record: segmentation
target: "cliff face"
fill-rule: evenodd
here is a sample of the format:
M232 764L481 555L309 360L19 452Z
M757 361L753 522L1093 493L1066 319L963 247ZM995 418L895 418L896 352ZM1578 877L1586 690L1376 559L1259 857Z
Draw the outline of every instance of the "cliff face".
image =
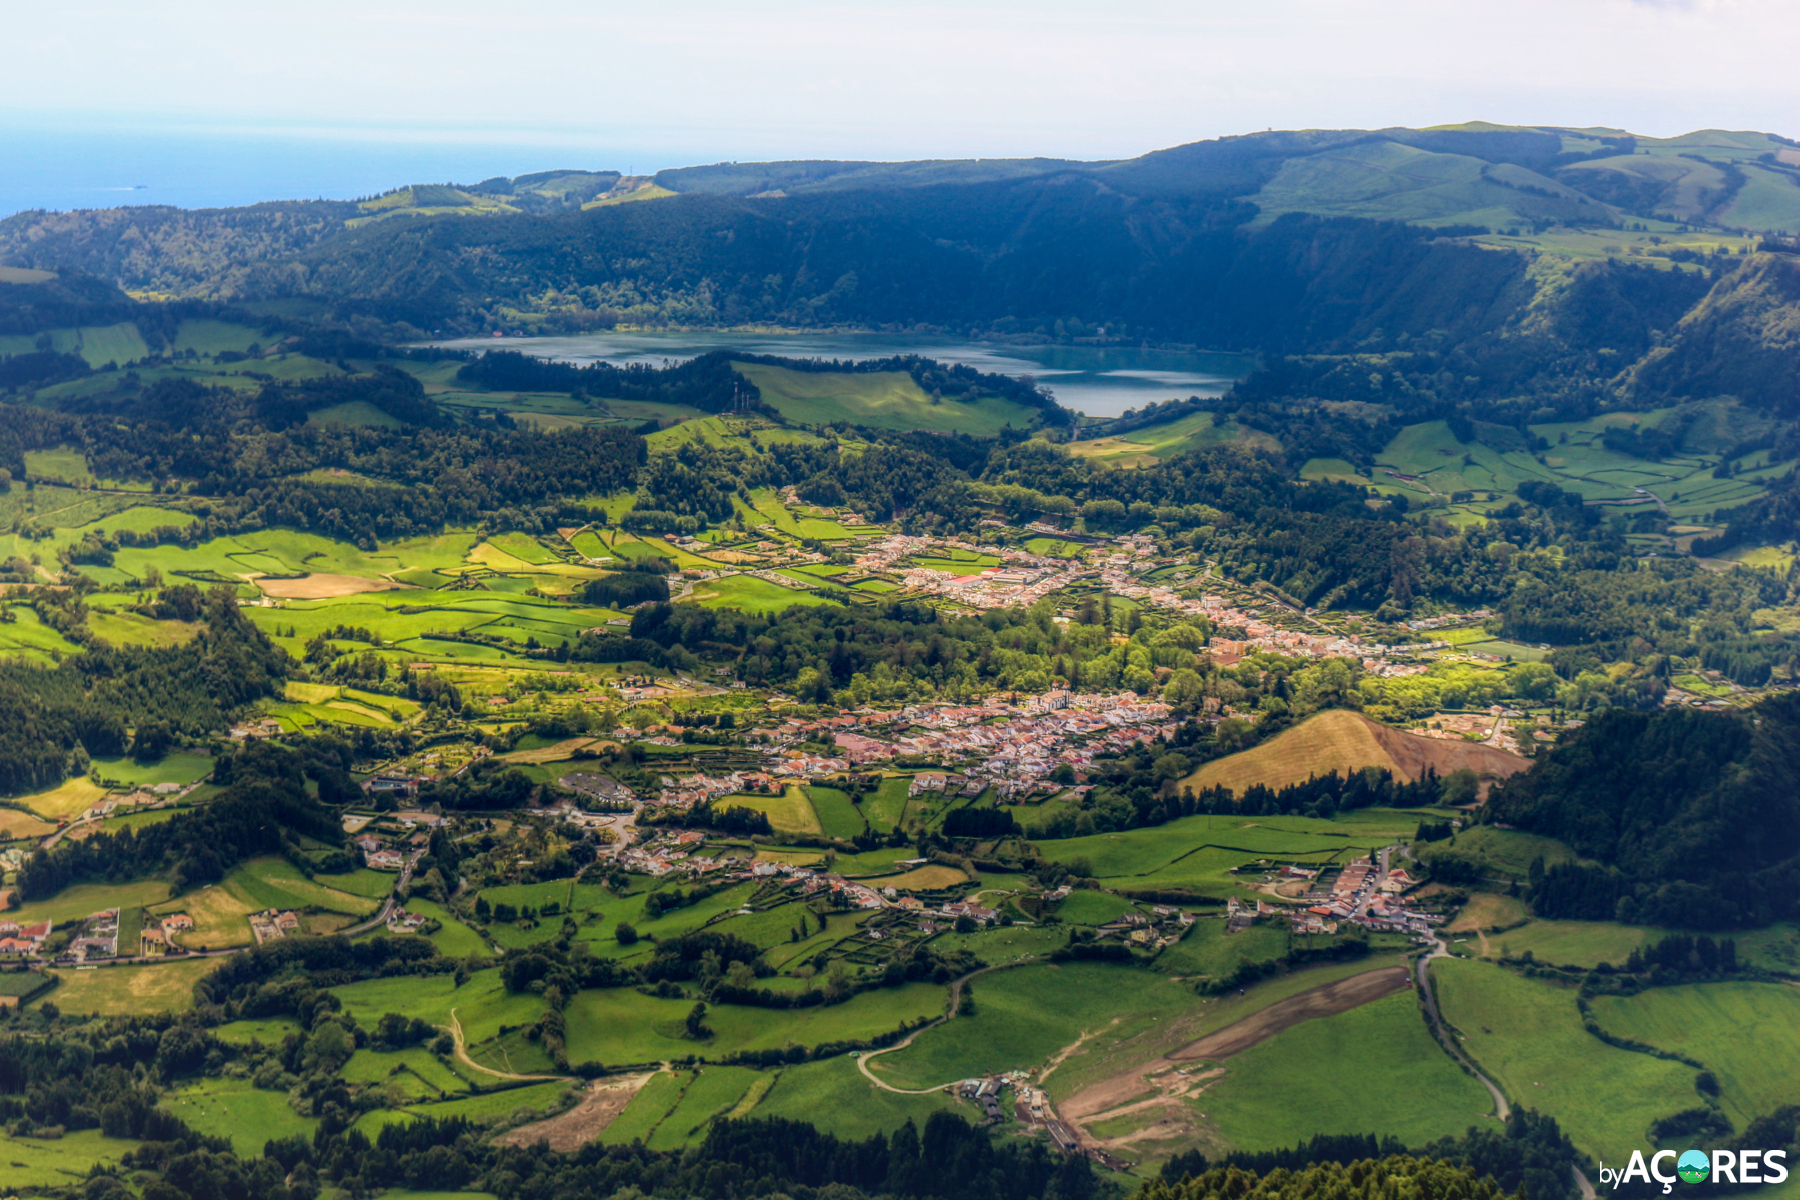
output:
M1781 253L1759 253L1717 284L1632 371L1627 384L1632 395L1642 397L1702 398L1730 395L1789 418L1800 414L1800 256Z

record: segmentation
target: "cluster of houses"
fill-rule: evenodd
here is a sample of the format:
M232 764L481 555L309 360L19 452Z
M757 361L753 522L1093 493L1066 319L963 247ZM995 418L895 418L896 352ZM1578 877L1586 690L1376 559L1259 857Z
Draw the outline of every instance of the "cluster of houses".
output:
M185 952L178 941L179 935L192 931L195 923L188 913L174 913L159 917L145 916L140 933L139 955L146 957L158 957Z
M52 931L53 923L47 920L26 925L10 920L0 920L0 959L18 959L36 956Z
M1174 733L1168 705L1127 692L1111 695L1080 695L1054 690L1012 703L995 698L975 705L917 705L890 712L868 712L810 721L790 719L767 733L769 776L819 778L905 755L952 761L977 759L957 786L976 796L992 781L1003 799L1023 799L1037 792L1054 791L1042 782L1060 763L1085 768L1096 753L1123 750ZM793 742L830 736L838 755L809 754L791 746ZM936 791L937 772L915 777L911 792ZM884 727L920 730L911 736L887 737L870 736ZM702 785L690 778L681 787L691 790Z
M353 839L353 843L363 855L365 865L374 870L399 871L405 867L405 856L373 834L362 834Z
M249 920L252 931L258 945L274 940L296 935L302 931L300 915L294 911L272 909L250 915Z
M1179 941L1196 919L1193 913L1169 905L1156 905L1148 915L1138 911L1130 911L1096 928L1097 937L1121 940L1130 945L1147 949L1164 947Z

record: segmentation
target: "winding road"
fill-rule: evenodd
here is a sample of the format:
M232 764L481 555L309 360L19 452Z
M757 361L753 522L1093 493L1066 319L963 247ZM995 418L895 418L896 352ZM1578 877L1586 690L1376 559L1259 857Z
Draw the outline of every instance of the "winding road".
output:
M889 1092L905 1095L926 1095L942 1091L948 1084L922 1089L901 1089L882 1080L869 1069L867 1062L872 1058L904 1049L920 1035L945 1023L956 1015L965 984L979 975L1041 961L1040 957L1034 956L1012 962L986 966L950 982L945 1014L936 1020L914 1031L893 1045L876 1050L864 1052L855 1056L860 1071L875 1085Z
M1485 1087L1494 1101L1497 1117L1504 1122L1510 1115L1510 1104L1501 1089L1478 1069L1444 1027L1439 1011L1435 994L1431 990L1427 968L1431 960L1451 956L1442 937L1433 933L1433 950L1417 959L1414 970L1417 984L1432 1031L1444 1049L1478 1081Z

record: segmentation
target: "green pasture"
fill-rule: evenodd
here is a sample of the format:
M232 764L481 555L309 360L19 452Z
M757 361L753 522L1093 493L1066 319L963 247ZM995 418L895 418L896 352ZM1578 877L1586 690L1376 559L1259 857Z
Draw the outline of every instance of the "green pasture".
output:
M677 1150L697 1143L704 1138L707 1128L714 1120L733 1111L763 1076L759 1071L743 1067L705 1066L686 1077L677 1102L658 1125L646 1143L653 1150Z
M944 1092L921 1095L903 1095L878 1088L863 1076L852 1057L843 1056L782 1068L769 1090L749 1115L759 1118L781 1118L811 1122L820 1130L845 1140L861 1140L877 1134L888 1134L912 1120L919 1128L934 1111L968 1111Z
M1289 933L1278 920L1262 921L1239 933L1228 935L1224 919L1203 918L1196 921L1181 941L1165 949L1156 957L1154 966L1157 971L1181 977L1226 975L1242 962L1260 962L1279 957L1289 950ZM1318 941L1323 944L1328 940L1320 936Z
M309 908L361 917L373 913L379 906L376 900L338 891L305 877L288 861L276 858L257 858L242 863L227 877L224 887L253 906L252 910Z
M910 778L903 776L884 778L876 791L865 796L861 810L869 828L879 833L889 833L903 822L909 798Z
M252 345L272 341L255 328L213 319L186 319L181 322L172 347L178 353L190 351L209 357L228 351L243 353Z
M962 1078L1014 1069L1034 1069L1086 1033L1106 1027L1124 1037L1124 1025L1137 1033L1155 1021L1175 1016L1194 1005L1192 990L1129 966L1094 963L1028 965L988 974L971 981L975 1003L974 1016L959 1016L918 1036L907 1048L870 1060L870 1068L893 1086L916 1089L940 1086Z
M1066 862L1085 858L1096 876L1114 887L1182 885L1212 894L1227 894L1234 886L1228 873L1235 867L1260 860L1323 862L1387 844L1390 839L1380 833L1340 827L1328 821L1298 817L1245 819L1234 815L1195 815L1155 827L1041 842L1040 849L1051 861Z
M805 789L825 836L848 840L863 832L867 826L857 805L853 803L849 794L834 788L814 785Z
M1078 889L1065 898L1055 909L1055 915L1066 924L1097 926L1114 920L1128 912L1136 911L1136 906L1126 899L1107 892Z
M930 944L944 953L966 948L987 964L1001 965L1047 956L1067 943L1066 932L1051 927L1015 925L978 929L969 933L941 932Z
M107 326L85 326L50 330L51 349L59 353L76 353L91 367L98 368L111 361L121 367L149 355L150 349L134 322L125 322ZM15 334L0 337L0 357L31 352L36 349L38 334Z
M50 667L64 659L80 653L82 648L67 640L55 630L41 623L35 611L20 605L12 605L5 608L15 618L11 623L0 624L0 659L17 658L35 666Z
M662 1070L653 1075L632 1098L626 1107L599 1136L608 1143L623 1144L646 1140L653 1136L681 1099L684 1088L694 1076L689 1072Z
M1473 859L1488 873L1522 879L1528 878L1531 863L1541 856L1546 866L1575 860L1576 855L1561 841L1517 830L1506 830L1486 825L1479 825L1457 833L1454 850L1459 855Z
M259 1156L266 1141L296 1136L310 1140L318 1124L316 1119L299 1116L288 1102L286 1092L258 1090L245 1080L209 1078L167 1094L159 1106L204 1135L230 1138L235 1152L244 1159Z
M210 775L215 760L208 754L177 750L154 762L140 763L127 756L112 758L95 758L90 761L98 771L100 778L133 787L147 787L165 783L189 784L198 782Z
M357 1050L339 1074L346 1082L368 1084L388 1084L404 1101L431 1100L469 1090L468 1082L422 1046L399 1051L379 1052L369 1049Z
M777 833L802 834L818 834L823 832L821 820L807 794L806 789L790 784L780 796L753 794L736 794L724 797L718 801L719 808L745 808L764 813Z
M546 1082L510 1088L442 1102L410 1105L408 1111L420 1116L442 1120L461 1116L477 1123L489 1123L518 1116L535 1115L561 1102L570 1086L562 1082Z
M95 1166L117 1168L119 1158L139 1145L134 1141L104 1137L97 1128L66 1133L55 1139L17 1137L0 1131L0 1160L6 1164L0 1171L0 1179L10 1194L22 1193L30 1189L71 1189L81 1186Z
M59 926L111 908L123 909L161 902L169 898L169 883L158 878L119 883L87 883L70 885L48 899L27 902L9 914L9 918L26 925L49 919Z
M716 1057L738 1051L759 1050L870 1038L893 1030L905 1020L940 1015L944 1004L944 988L922 983L862 993L841 1004L788 1010L714 1004L708 1008L707 1023L715 1032L710 1042L696 1043L683 1036L683 1023L695 1001L649 997L631 988L584 990L566 1008L568 1057L573 1061L596 1060L610 1064L652 1063L694 1054Z
M285 1017L277 1018L236 1020L214 1027L212 1032L215 1037L232 1045L247 1046L252 1042L260 1042L266 1046L279 1047L288 1035L304 1036L305 1032L296 1019Z
M1644 926L1632 926L1607 922L1590 922L1534 920L1519 928L1488 935L1488 941L1497 955L1518 957L1530 952L1537 961L1559 965L1591 967L1603 962L1622 965L1633 950L1659 940L1670 931Z
M691 599L703 607L736 609L753 614L776 614L797 606L814 606L828 602L813 592L790 589L750 575L738 575L696 584Z
M416 897L406 902L406 910L439 922L441 928L428 936L441 954L452 957L465 958L471 954L484 955L492 952L480 934L460 921L454 913L431 901Z
M1697 1104L1692 1067L1610 1047L1583 1029L1572 989L1520 976L1490 963L1444 958L1432 964L1431 975L1445 1019L1458 1030L1464 1050L1496 1081L1513 1102L1553 1116L1580 1149L1593 1156L1619 1156L1622 1147L1642 1146L1649 1123Z
M1237 1150L1258 1151L1297 1145L1316 1135L1365 1133L1377 1130L1397 1137L1410 1146L1420 1146L1439 1137L1459 1135L1493 1113L1493 1103L1486 1090L1443 1052L1429 1031L1413 991L1406 989L1348 1011L1304 1021L1224 1061L1225 1074L1189 1104L1205 1112L1207 1122Z
M1053 1099L1059 1103L1090 1085L1225 1028L1284 999L1324 985L1372 971L1403 965L1405 960L1398 955L1386 954L1308 967L1253 984L1242 993L1206 998L1189 994L1187 1007L1172 1015L1155 1014L1156 1020L1094 1025L1087 1040L1061 1063L1046 1085ZM1186 991L1188 985L1170 982L1167 987Z
M1630 997L1598 996L1592 1002L1594 1016L1608 1033L1688 1055L1706 1064L1720 1080L1720 1102L1741 1130L1749 1121L1795 1101L1795 1080L1800 1077L1800 988L1781 982L1725 982L1653 988Z
M994 437L1006 426L1022 429L1034 424L1039 415L1035 410L992 396L973 403L947 400L934 404L906 372L847 374L802 372L783 367L734 362L732 366L756 384L764 401L792 422L809 425L843 422L893 430L932 430Z

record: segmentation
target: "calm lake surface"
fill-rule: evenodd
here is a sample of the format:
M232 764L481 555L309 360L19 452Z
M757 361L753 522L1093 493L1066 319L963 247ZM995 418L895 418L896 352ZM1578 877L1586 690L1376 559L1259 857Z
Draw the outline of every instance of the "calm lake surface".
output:
M1057 345L1019 346L910 335L813 333L781 334L702 332L601 333L559 337L457 339L433 344L462 349L502 348L552 360L582 364L601 360L616 365L683 361L717 349L800 358L863 360L912 353L949 363L966 364L984 372L1033 377L1051 390L1062 405L1095 417L1109 417L1165 399L1220 395L1254 365L1250 355L1215 352L1190 352Z

